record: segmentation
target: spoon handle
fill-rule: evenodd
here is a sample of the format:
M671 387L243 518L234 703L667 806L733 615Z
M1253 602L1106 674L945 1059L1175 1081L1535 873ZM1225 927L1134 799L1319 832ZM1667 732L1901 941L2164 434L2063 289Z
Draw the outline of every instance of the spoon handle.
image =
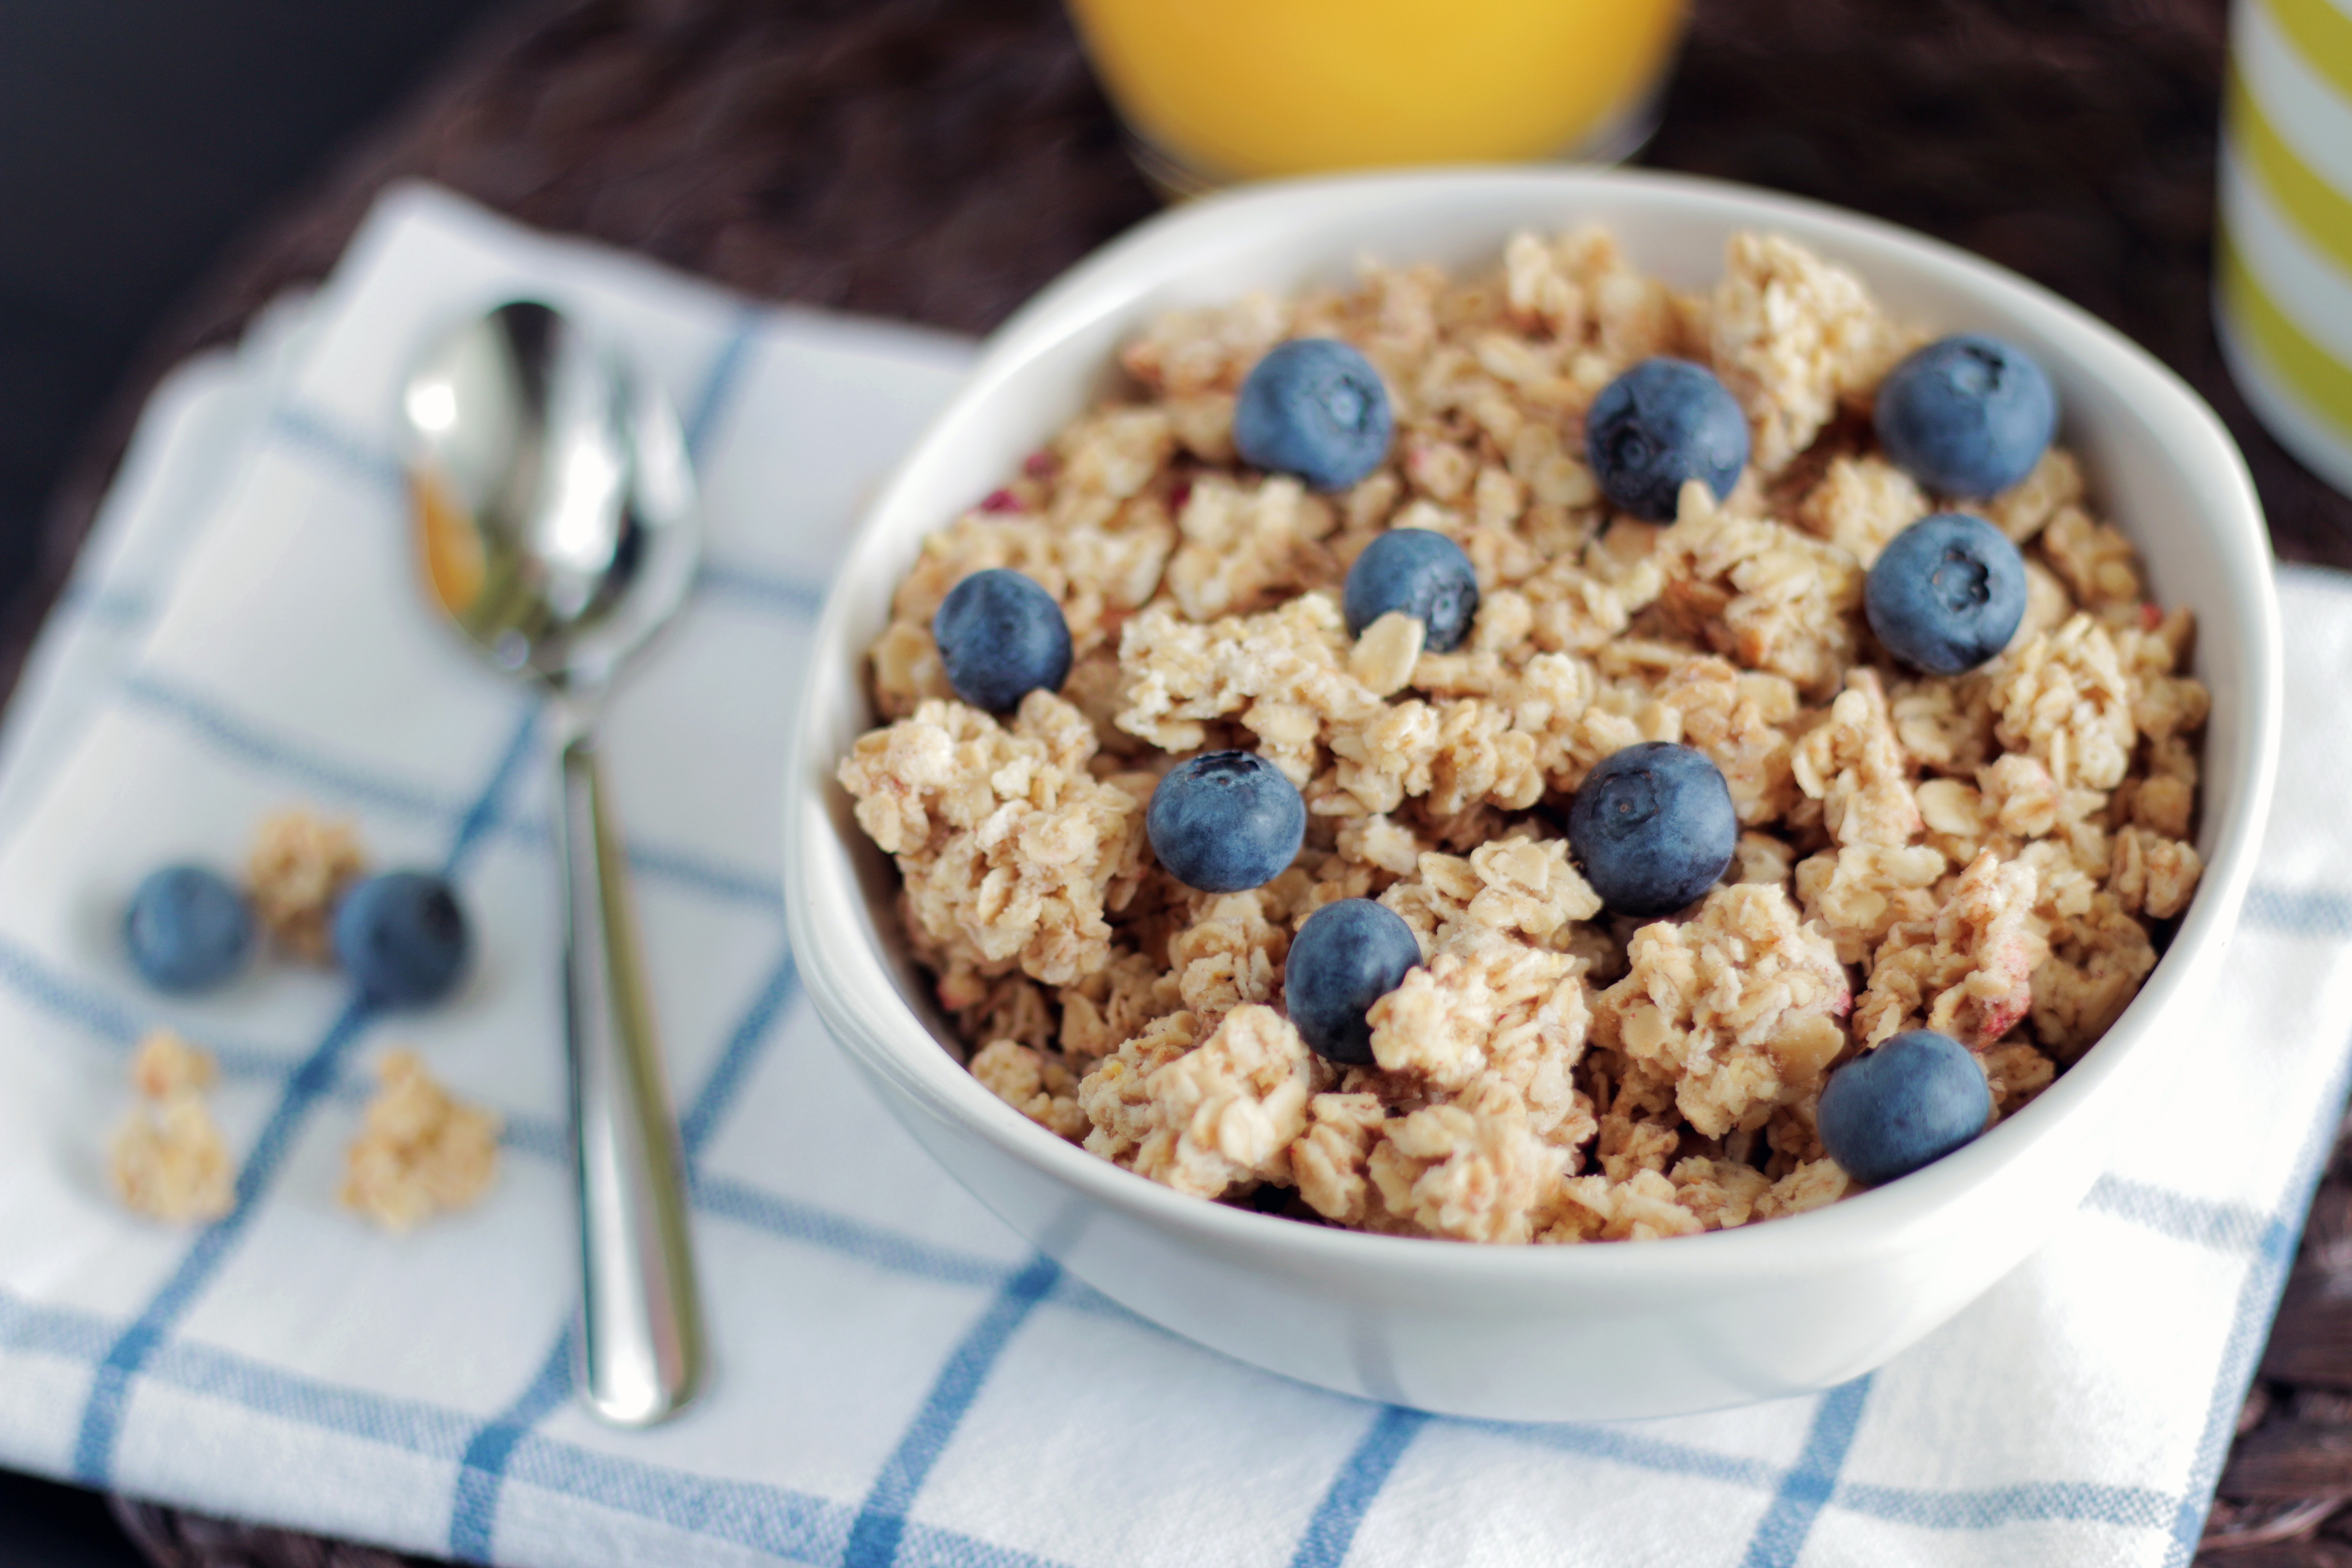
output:
M592 725L583 721L562 739L560 753L560 868L565 919L566 1027L581 1233L583 1294L577 1343L579 1386L594 1413L616 1425L642 1427L668 1418L695 1396L705 1369L704 1331L691 1256L677 1131L667 1094L623 856L604 812Z

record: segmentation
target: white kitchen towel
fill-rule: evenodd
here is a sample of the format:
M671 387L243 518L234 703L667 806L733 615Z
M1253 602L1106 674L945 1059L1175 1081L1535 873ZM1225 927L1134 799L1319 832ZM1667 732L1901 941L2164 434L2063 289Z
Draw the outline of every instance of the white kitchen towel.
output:
M2351 724L2352 582L2284 572L2292 731L2268 848L2197 1071L2153 1097L2089 1200L2043 1250L1945 1330L1879 1373L1824 1394L1693 1419L1527 1426L1432 1417L1320 1393L1231 1363L1140 1322L1041 1258L933 1166L866 1096L798 992L776 892L780 754L814 610L857 500L958 380L969 346L919 330L751 306L639 262L521 231L436 191L388 195L325 290L241 359L214 362L161 397L10 726L0 808L0 1463L192 1506L459 1558L558 1568L609 1563L1219 1565L2186 1563L2340 1105L2352 1038ZM414 585L393 396L403 362L432 326L513 290L555 298L611 327L676 394L704 475L711 554L686 617L615 701L606 753L630 850L688 1152L719 1373L708 1402L674 1426L636 1435L600 1427L566 1398L573 1235L564 1173L552 880L535 712L432 623ZM479 935L478 966L454 1005L389 1017L354 1008L329 973L266 963L223 994L181 1003L142 990L120 954L121 901L145 869L174 858L234 864L259 816L297 801L355 820L379 864L443 866L457 879ZM335 1193L374 1058L400 1042L507 1121L500 1182L481 1205L395 1239L343 1214ZM232 1215L192 1234L136 1220L109 1195L104 1154L133 1039L163 1022L215 1048L226 1073L214 1104L244 1166Z

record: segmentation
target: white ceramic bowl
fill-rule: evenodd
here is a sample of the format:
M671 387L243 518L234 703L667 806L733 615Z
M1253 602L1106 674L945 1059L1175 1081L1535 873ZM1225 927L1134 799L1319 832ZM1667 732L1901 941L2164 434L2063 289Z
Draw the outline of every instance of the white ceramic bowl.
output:
M1329 1389L1445 1413L1519 1419L1611 1418L1684 1413L1829 1387L1876 1367L1957 1312L2028 1254L2087 1191L2143 1080L2178 1071L2248 884L2273 783L2281 688L2279 632L2263 521L2238 452L2208 407L2151 356L2058 298L1955 249L1837 210L1726 185L1633 173L1475 170L1339 178L1260 187L1176 209L1117 241L1045 291L997 333L972 375L871 508L835 584L818 634L787 787L786 892L792 938L811 996L854 1062L918 1141L1008 1223L1088 1283L1150 1320L1239 1359ZM2109 1036L2034 1103L1964 1150L1909 1177L1821 1211L1738 1230L1656 1242L1557 1247L1454 1245L1321 1228L1183 1196L1062 1142L995 1099L951 1057L891 913L896 872L856 827L834 768L871 720L863 660L923 534L944 525L1111 384L1114 349L1162 310L1348 277L1360 257L1465 268L1490 264L1514 231L1607 224L1640 266L1687 289L1711 286L1731 231L1778 230L1855 269L1895 313L1941 330L1986 330L2023 344L2051 371L2063 405L2063 437L2085 461L2098 500L2142 551L2158 596L2198 614L2197 671L2211 689L2200 847L2208 869L2169 950Z

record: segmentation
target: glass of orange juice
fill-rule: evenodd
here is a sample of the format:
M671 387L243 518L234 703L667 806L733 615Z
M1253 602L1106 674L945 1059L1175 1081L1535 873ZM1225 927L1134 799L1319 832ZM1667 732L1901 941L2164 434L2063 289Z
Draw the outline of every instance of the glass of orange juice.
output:
M1683 20L1684 0L1068 0L1093 65L1125 120L1146 173L1165 188L1183 195L1237 180L1365 166L1563 158L1611 161L1626 156L1646 138Z

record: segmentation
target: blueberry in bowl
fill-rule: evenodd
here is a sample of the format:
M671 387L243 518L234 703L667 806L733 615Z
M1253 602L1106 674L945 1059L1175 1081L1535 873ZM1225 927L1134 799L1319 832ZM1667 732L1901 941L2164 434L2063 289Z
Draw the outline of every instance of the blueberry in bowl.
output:
M1393 428L1388 394L1378 374L1359 350L1336 339L1309 338L1280 343L1257 361L1241 387L1233 418L1233 445L1244 461L1269 471L1296 475L1318 490L1341 490L1365 478L1385 458Z
M1749 424L1737 401L1712 371L1687 361L1660 356L1639 363L1611 383L1593 402L1586 416L1587 458L1604 495L1626 513L1650 521L1675 518L1683 483L1701 479L1718 500L1729 496L1750 456Z
M2011 488L2030 474L2056 433L2057 398L2046 374L2021 348L1986 334L1967 333L1945 337L1916 351L1891 369L1877 392L1874 408L1874 431L1891 458L1934 493L1958 498L1989 498Z
M1911 525L1889 543L1871 568L1864 583L1864 611L1872 631L1895 658L1929 675L1950 676L1979 668L2002 651L2016 634L2028 604L2027 578L2023 558L2014 543L1990 522L1970 513L1937 513Z
M988 712L1003 713L1013 710L1032 689L1057 690L1068 675L1073 655L1071 636L1060 607L1051 595L1029 577L1007 568L992 568L967 574L945 595L933 617L932 631L948 679L959 696Z
M1145 823L1152 850L1169 872L1188 887L1213 893L1234 892L1261 886L1281 873L1297 855L1307 825L1307 806L1297 789L1272 763L1247 752L1227 751L1201 754L1177 765L1162 777L1151 796Z
M1611 912L1639 917L1667 915L1694 902L1718 880L1732 858L1740 829L1729 788L1719 768L1704 752L1672 742L1644 742L1620 750L1598 764L1579 786L1570 805L1567 826L1571 850L1593 890Z
M1289 1016L1310 1048L1328 1061L1360 1067L1373 1062L1369 1009L1422 961L1420 948L1411 928L1399 915L1370 899L1351 898L1327 904L1307 919L1291 942L1285 967L1285 1003Z
M1985 1074L1967 1047L1945 1033L1922 1028L1900 1032L1834 1071L1822 1093L1817 1116L1820 1135L1832 1156L1854 1180L1876 1187L1920 1169L1973 1141L1986 1128L1994 1109Z
M1474 566L1458 543L1435 531L1408 527L1393 529L1374 538L1347 572L1341 603L1350 635L1359 636L1383 615L1399 611L1423 622L1424 629L1423 649L1442 654L1458 647L1470 630L1480 600Z

